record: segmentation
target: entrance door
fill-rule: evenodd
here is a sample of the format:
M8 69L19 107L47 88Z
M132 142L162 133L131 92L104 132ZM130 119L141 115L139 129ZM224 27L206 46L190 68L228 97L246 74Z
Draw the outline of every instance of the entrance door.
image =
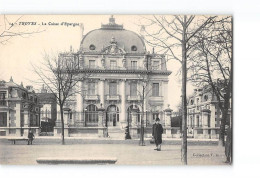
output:
M119 111L118 107L114 105L110 105L107 109L107 116L106 120L107 126L117 126L117 124L119 121Z

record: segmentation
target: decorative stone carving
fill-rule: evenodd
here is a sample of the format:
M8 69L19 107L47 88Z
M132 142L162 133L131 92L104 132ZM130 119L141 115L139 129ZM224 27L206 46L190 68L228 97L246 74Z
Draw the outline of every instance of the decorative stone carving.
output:
M105 67L105 59L104 55L102 55L101 64L102 62L102 67Z
M124 54L122 61L123 67L126 68L126 59Z
M126 53L123 49L118 47L117 44L117 42L114 37L112 37L110 43L112 45L110 45L106 47L102 50L102 53L114 55L120 54L124 54Z

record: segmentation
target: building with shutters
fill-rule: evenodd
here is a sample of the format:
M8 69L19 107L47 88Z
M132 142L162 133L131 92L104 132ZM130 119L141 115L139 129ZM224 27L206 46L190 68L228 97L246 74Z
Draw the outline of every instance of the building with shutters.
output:
M65 124L66 134L70 136L78 136L96 134L96 127L100 126L98 121L99 117L98 108L104 108L104 113L102 126L106 126L111 130L116 129L124 135L123 129L127 124L132 128L138 128L140 125L141 114L144 113L144 122L146 127L150 127L158 116L161 120L161 124L165 124L165 118L164 111L168 106L168 78L171 72L167 70L166 60L164 55L155 53L151 53L146 50L146 46L141 36L134 32L124 29L123 25L120 25L115 22L115 18L111 15L108 24L102 24L100 29L96 29L89 32L83 36L83 26L81 26L82 32L82 40L80 44L79 52L72 54L78 57L79 68L78 71L83 78L78 84L81 92L72 97L66 102L65 113ZM60 134L60 116L58 111L56 126L56 133ZM133 109L138 115L133 117Z

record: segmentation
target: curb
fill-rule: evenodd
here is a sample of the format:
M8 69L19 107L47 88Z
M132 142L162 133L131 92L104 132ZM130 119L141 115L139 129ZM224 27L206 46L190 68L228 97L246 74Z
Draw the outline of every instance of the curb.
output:
M115 164L117 162L117 158L84 158L51 158L37 158L36 160L38 164L90 164L95 165L95 164L99 165L108 164Z

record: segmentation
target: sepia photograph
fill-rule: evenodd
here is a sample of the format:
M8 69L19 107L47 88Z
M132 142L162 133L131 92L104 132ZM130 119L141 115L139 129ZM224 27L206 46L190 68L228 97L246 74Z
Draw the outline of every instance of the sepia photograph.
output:
M0 15L0 127L0 165L55 165L59 164L112 165L221 165L227 166L232 165L233 116L232 111L233 81L233 15L108 15Z

